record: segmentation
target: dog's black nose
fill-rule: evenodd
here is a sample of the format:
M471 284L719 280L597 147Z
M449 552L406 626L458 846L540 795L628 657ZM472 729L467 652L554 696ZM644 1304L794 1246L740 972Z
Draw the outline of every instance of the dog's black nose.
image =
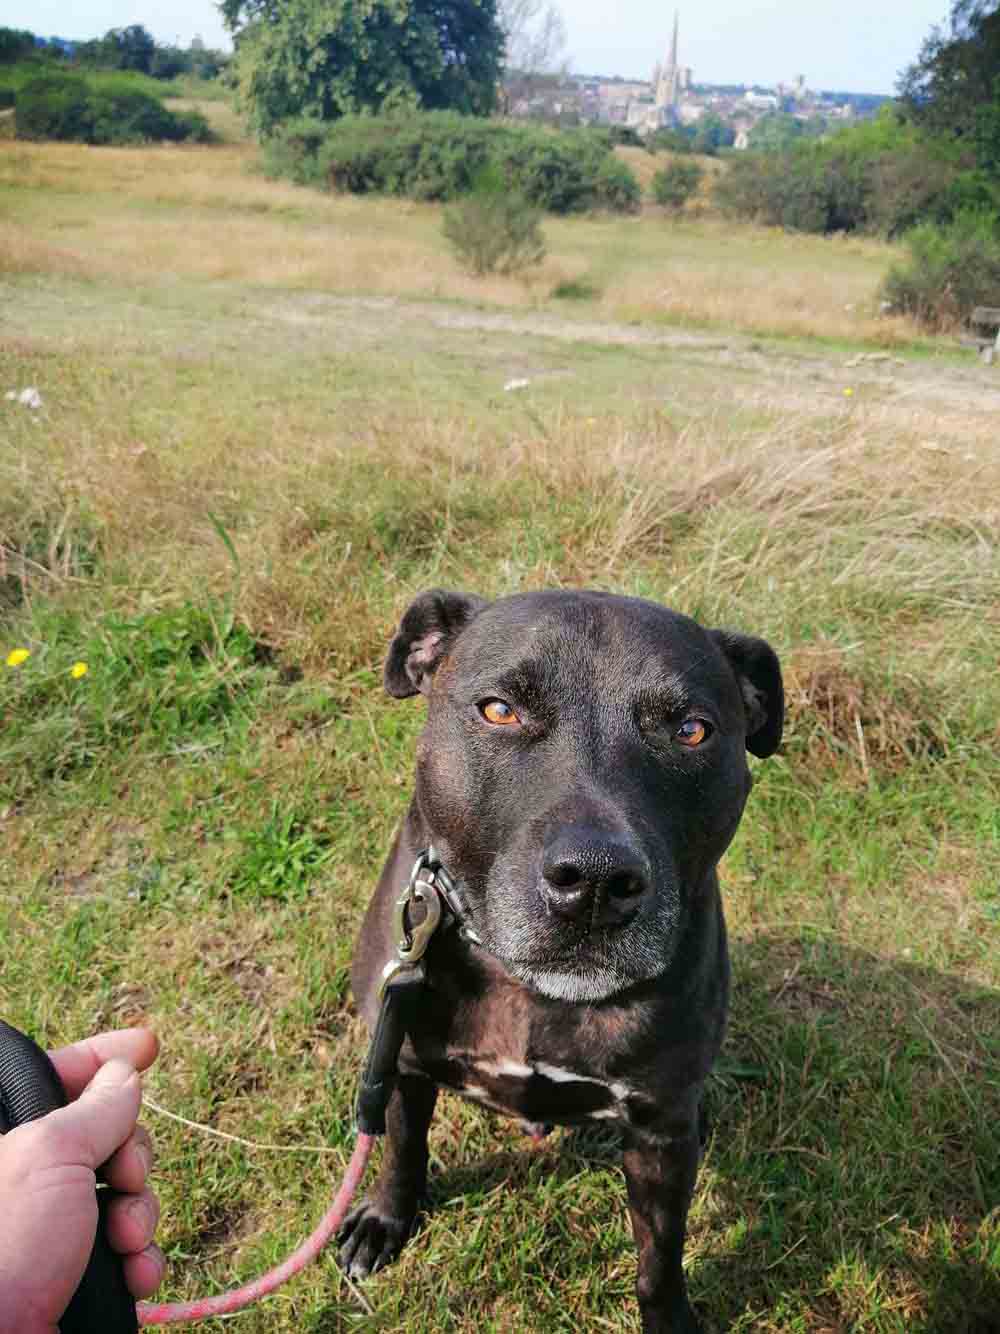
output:
M587 828L563 828L546 846L541 864L545 896L552 911L568 920L591 919L594 925L613 926L623 924L636 915L642 898L651 888L651 877L648 865L638 848L623 837Z

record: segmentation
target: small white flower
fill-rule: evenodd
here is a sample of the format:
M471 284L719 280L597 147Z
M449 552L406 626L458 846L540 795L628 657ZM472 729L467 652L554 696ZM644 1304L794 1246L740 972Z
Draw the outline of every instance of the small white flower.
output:
M512 379L504 385L504 391L507 392L519 390L528 387L530 383L529 379L519 378L521 379Z

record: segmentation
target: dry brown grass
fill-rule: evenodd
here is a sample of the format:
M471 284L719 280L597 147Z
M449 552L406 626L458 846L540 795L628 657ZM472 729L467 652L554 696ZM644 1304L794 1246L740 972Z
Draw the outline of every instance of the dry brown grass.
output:
M181 113L195 110L204 116L217 140L226 143L244 143L247 137L243 120L228 101L185 98L166 98L166 104L169 110Z
M604 294L602 304L609 317L639 317L695 326L705 323L724 328L736 327L763 334L816 335L819 319L830 338L865 339L883 347L902 347L912 342L916 331L911 321L902 317L886 317L869 310L873 293L869 276L859 273L845 281L842 272L818 272L807 282L799 275L786 273L777 257L736 277L727 262L697 268L667 259L657 273L632 276Z
M524 279L471 279L458 270L440 234L440 209L403 201L331 196L251 174L257 151L245 142L209 146L91 149L76 145L12 144L0 152L0 181L20 188L23 201L5 239L8 271L50 260L53 271L107 277L241 281L341 292L399 293L504 306L540 306L560 282L587 276L601 292L599 310L614 318L718 325L760 332L866 339L888 344L909 341L916 331L905 321L876 318L877 284L894 251L878 242L797 237L710 220L668 222L655 210L642 219L547 219L548 259ZM28 227L35 243L56 247L42 252L12 243L13 230ZM641 150L632 150L645 172L658 161ZM30 200L48 197L49 207L32 210ZM217 116L226 113L218 104L204 104ZM123 195L131 202L127 213L118 208Z
M787 656L783 665L789 730L802 742L812 764L849 759L868 782L876 771L900 771L911 764L944 755L948 738L937 733L933 714L928 711L921 683L908 676L896 676L891 695L884 690L884 682L866 682L840 644L832 642L815 644Z
M704 174L701 186L691 206L703 206L710 203L712 180L725 170L725 164L715 157L689 154L683 155L666 152L650 153L643 148L628 146L617 146L615 152L629 167L639 182L644 194L649 193L653 176L673 161L697 162Z
M90 277L94 270L85 257L77 250L34 235L22 227L0 220L0 274L12 276L22 274L57 274L77 278Z

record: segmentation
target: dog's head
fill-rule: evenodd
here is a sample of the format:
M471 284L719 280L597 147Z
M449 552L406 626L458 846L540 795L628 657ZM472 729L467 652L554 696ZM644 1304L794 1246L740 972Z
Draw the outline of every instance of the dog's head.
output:
M524 593L489 603L468 594L434 591L419 596L406 612L386 658L385 687L396 698L422 693L428 698L428 720L418 746L416 802L447 869L462 882L476 934L509 972L544 995L571 1001L596 1001L661 974L669 966L686 919L737 828L752 783L744 751L768 757L781 742L783 694L778 658L764 641L728 631L710 630L655 603L596 592Z

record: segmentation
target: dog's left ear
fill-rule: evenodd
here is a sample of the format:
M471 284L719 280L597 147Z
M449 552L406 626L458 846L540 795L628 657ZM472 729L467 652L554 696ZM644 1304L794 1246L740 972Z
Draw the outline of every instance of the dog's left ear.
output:
M429 693L432 678L441 661L462 630L488 603L477 595L439 590L432 590L419 595L409 606L391 643L384 668L383 679L387 692L397 698L406 698L419 693Z
M708 633L726 657L735 675L743 698L747 724L746 746L751 753L762 758L772 755L781 743L784 712L784 694L779 661L772 648L764 640L727 630L713 630Z

